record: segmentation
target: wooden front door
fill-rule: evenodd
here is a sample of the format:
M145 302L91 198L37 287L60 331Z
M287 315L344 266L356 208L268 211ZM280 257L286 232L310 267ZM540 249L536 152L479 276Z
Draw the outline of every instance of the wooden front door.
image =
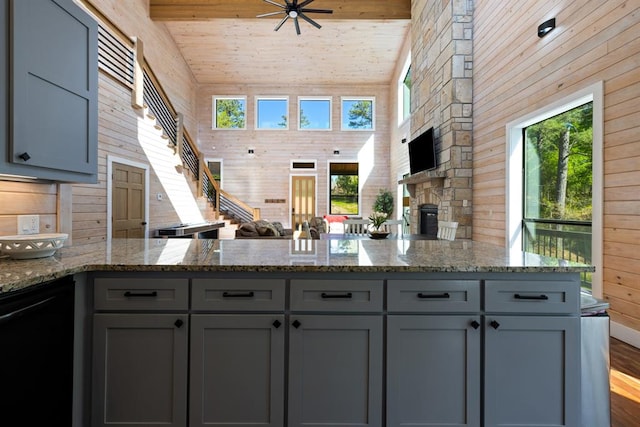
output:
M145 237L146 216L145 207L145 170L131 166L115 163L113 163L112 188L112 237L117 238L141 238Z
M291 201L292 205L291 218L291 227L295 229L305 221L310 221L311 218L315 216L316 194L316 180L315 176L292 176L292 190Z

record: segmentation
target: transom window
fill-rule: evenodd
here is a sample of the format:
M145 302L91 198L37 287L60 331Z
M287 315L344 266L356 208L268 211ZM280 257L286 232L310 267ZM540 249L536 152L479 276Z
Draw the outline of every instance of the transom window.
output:
M332 130L331 115L331 98L307 98L299 97L299 130Z
M282 97L260 97L256 99L256 129L265 129L270 130L279 129L281 130L288 129L288 98Z
M214 96L213 100L212 129L246 129L246 97L242 96Z
M357 215L359 211L359 191L358 168L358 163L330 163L329 167L330 173L330 214L334 214Z
M375 130L375 99L372 97L363 98L341 97L342 110L341 112L342 130Z

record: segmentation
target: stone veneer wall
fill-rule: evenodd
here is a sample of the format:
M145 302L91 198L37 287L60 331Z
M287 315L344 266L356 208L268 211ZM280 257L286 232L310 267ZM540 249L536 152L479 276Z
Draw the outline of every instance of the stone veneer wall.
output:
M439 205L439 220L459 221L458 238L472 238L472 161L473 41L473 0L443 0L439 1L413 0L412 5L412 106L411 131L412 139L433 125L435 131L438 169L424 174L424 180L412 180L411 215L412 232L418 232L418 206L426 202Z

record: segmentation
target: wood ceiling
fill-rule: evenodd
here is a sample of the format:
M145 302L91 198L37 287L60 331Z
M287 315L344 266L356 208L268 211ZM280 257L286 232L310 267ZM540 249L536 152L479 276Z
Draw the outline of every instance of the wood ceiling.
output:
M150 18L165 23L199 83L271 85L389 84L401 48L410 26L410 0L316 0L306 7L318 9L333 9L333 14L307 14L323 28L318 29L300 19L301 35L297 35L290 19L275 33L274 28L284 15L257 19L255 15L277 11L277 7L260 0L149 0ZM285 0L273 0L283 5Z

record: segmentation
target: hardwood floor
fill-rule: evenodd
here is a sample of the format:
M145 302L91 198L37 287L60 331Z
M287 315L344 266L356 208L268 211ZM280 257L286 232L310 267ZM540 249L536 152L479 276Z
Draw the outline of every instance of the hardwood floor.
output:
M640 426L640 349L634 347L614 338L610 338L610 362L611 366L610 377L611 403L611 427L633 427Z

